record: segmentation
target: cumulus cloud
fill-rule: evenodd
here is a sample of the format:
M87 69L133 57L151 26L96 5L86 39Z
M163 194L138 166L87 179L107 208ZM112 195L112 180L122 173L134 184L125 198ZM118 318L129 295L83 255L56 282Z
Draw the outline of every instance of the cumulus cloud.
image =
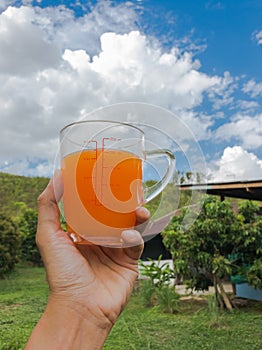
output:
M255 41L256 41L258 45L261 45L262 43L262 30L260 31L256 31L253 33L253 37Z
M38 7L33 7L34 11L34 22L45 34L46 39L53 42L63 50L67 48L72 50L85 49L92 55L99 53L100 49L100 36L106 32L113 32L119 34L123 34L137 28L138 17L135 4L130 2L113 5L111 1L98 1L96 5L91 7L90 11L88 11L80 17L76 17L74 12L68 8L62 5L42 8Z
M223 182L234 181L243 180L241 181L250 180L257 180L262 178L262 160L258 158L255 154L247 151L240 146L234 146L225 148L222 157L216 162L213 170L210 175L210 180L216 182Z
M120 100L131 100L151 102L161 106L170 106L174 109L178 109L191 108L198 105L202 102L204 92L216 84L220 81L218 77L210 77L198 71L196 64L189 53L181 55L179 51L174 49L169 52L162 52L161 48L154 43L151 43L146 37L137 31L133 31L127 34L121 35L113 33L104 33L101 37L101 51L98 55L93 57L91 63L89 56L82 51L77 51L65 50L64 58L76 71L80 80L91 71L98 77L103 86L104 93L103 94L108 101L116 102Z
M1 171L17 175L28 176L41 176L48 177L53 173L54 169L52 162L50 162L46 159L42 160L38 158L35 159L35 161L32 159L28 159L24 158L17 161L17 160L13 162L7 162L7 160L3 166L2 165Z
M237 103L237 107L248 112L249 111L251 112L255 110L260 106L258 102L249 100L238 100Z
M163 107L177 114L181 120L187 124L198 141L210 139L214 136L219 140L235 140L247 149L261 147L261 115L239 115L233 118L230 123L224 124L212 135L211 129L214 125L216 119L222 119L223 115L221 108L232 105L238 81L227 72L222 77L206 74L201 71L201 63L194 58L194 49L179 49L179 44L169 49L163 48L156 38L147 36L137 29L138 17L134 4L128 2L115 5L108 1L101 1L82 17L76 17L71 10L63 6L41 8L28 5L17 7L8 6L12 1L0 0L0 9L7 7L0 15L0 121L2 125L0 143L0 170L25 175L50 175L58 145L58 133L63 126L100 107L126 101L143 102ZM261 96L260 85L251 81L244 86L243 91L252 97ZM206 97L212 105L216 113L212 116L207 113L197 112ZM254 110L258 105L253 101L241 100L238 105L246 110ZM159 125L159 115L152 113L151 118L152 125ZM165 126L171 130L177 126L175 122ZM184 147L189 146L185 137Z
M32 21L34 17L34 13L33 9L25 7L19 9L12 7L10 7L0 15L0 23L0 74L5 75L24 75L28 76L39 70L51 67L55 67L59 64L60 58L58 49L55 45L44 40L42 31L38 26L33 25Z
M209 97L210 99L213 103L213 107L216 111L217 110L221 109L222 107L229 106L233 103L234 99L233 93L238 87L237 82L238 78L235 78L231 76L230 72L226 71L221 79L220 84L215 84L209 91Z
M255 98L259 96L262 96L262 83L256 83L255 80L251 79L245 84L244 85L242 90L253 98Z
M258 114L253 116L238 114L228 123L226 123L219 127L215 132L215 137L220 140L228 141L233 140L241 144L244 148L249 149L256 149L261 148L262 144L262 114Z
M128 6L126 12L121 4L122 15L116 20L116 9L109 11L103 21L98 15L102 10L97 8L85 17L73 20L72 15L68 9L60 8L61 18L58 8L39 9L25 6L18 8L10 7L0 15L0 119L3 126L0 144L0 168L5 171L15 169L14 166L10 167L15 159L20 165L16 169L24 169L20 162L27 157L52 160L57 148L58 132L63 126L89 111L109 104L126 101L149 102L176 111L180 111L181 118L189 124L197 139L205 139L209 133L208 129L212 123L211 119L203 115L198 115L192 110L201 104L205 93L220 83L221 79L216 76L209 76L201 72L199 62L195 60L190 52L181 53L180 49L163 50L157 41L147 37L138 31L130 31L125 33L107 32L99 33L113 23L123 30L127 24L121 25L121 21L129 23L130 27L134 26L135 16ZM92 38L92 31L97 21L100 22L100 26ZM60 18L62 29L57 29L54 23L58 23ZM80 33L78 44L74 40L74 36ZM64 36L61 44L54 33L61 39L62 31ZM27 168L30 174L34 170ZM89 45L91 40L93 45Z

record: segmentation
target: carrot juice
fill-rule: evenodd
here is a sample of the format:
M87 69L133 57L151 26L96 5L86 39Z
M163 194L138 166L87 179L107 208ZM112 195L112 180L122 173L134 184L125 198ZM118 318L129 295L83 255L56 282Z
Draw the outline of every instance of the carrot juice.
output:
M80 236L84 241L88 241L99 244L117 244L120 240L121 232L125 229L133 229L136 220L135 209L143 202L142 176L142 160L134 154L126 151L109 149L97 149L95 150L85 150L78 152L72 153L64 157L62 163L62 170L64 186L63 203L68 232L73 232Z

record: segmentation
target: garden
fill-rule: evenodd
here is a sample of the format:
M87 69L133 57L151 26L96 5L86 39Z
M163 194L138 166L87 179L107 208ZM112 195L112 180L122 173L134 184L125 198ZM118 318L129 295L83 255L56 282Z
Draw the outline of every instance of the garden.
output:
M225 284L238 280L246 283L257 290L262 290L262 218L259 214L259 206L256 202L246 201L239 201L237 211L233 210L231 201L221 201L213 197L207 196L203 203L202 211L189 229L183 231L183 221L185 213L183 209L171 220L170 225L161 233L165 247L170 252L172 259L172 266L159 259L139 262L140 276L136 283L131 299L112 330L103 349L175 349L179 350L198 349L261 349L262 302L239 298L232 292L228 293L224 288ZM37 210L28 202L17 202L13 200L10 206L0 214L0 350L16 350L23 349L30 334L45 308L48 294L48 287L45 277L45 272L39 252L35 244L35 235L37 223ZM178 286L181 282L184 287L184 295L178 292ZM25 194L23 187L14 189ZM40 189L35 185L35 192L39 193ZM210 293L211 286L214 292Z
M148 286L144 286L145 281L139 280L129 302L109 336L104 346L104 350L117 350L130 349L139 350L143 349L154 350L190 350L203 349L210 350L214 349L225 350L233 349L244 350L249 349L258 350L262 348L261 330L262 326L262 302L247 301L232 312L218 310L211 295L204 295L196 299L192 298L183 301L178 299L174 289L171 289L167 300L172 300L172 313L164 309L165 302L159 304L154 295L151 306L147 304L151 292L146 296L148 292ZM0 350L22 350L33 328L44 310L48 293L48 288L45 278L45 270L41 267L34 267L19 264L7 278L0 280Z

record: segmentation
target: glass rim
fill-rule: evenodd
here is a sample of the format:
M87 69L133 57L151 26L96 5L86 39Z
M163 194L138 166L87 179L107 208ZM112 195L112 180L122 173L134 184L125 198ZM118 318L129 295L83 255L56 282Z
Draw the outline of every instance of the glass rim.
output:
M66 125L59 131L60 136L67 130L71 127L78 125L92 123L104 123L127 126L137 130L138 131L143 135L144 135L144 131L138 127L133 124L131 124L127 122L122 122L114 120L109 120L101 119L97 120L94 119L90 120L82 120L73 122Z

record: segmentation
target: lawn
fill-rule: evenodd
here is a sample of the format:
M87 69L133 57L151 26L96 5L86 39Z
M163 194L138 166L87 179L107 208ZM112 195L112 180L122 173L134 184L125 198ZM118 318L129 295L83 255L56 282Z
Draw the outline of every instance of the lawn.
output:
M142 302L141 293L137 291L132 296L129 303L109 336L103 350L143 350L192 350L197 349L218 350L258 350L262 349L262 339L261 335L262 323L262 303L249 301L246 306L236 310L231 314L227 312L214 315L204 298L202 301L182 301L176 314L167 314L160 311L157 307L151 308L145 308ZM0 350L16 350L23 349L32 329L36 323L45 307L48 291L48 287L45 281L45 274L44 269L19 266L6 280L0 280Z

